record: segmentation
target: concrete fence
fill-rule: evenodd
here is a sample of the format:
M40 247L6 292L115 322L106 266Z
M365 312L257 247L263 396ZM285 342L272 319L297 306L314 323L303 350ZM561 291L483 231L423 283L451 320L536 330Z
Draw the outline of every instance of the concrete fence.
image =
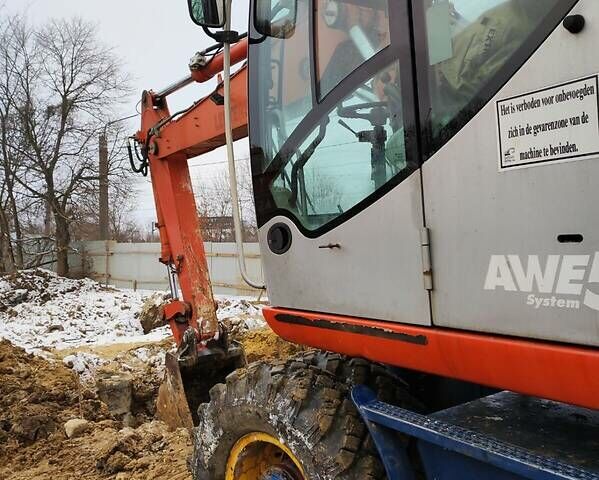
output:
M118 243L114 241L90 241L88 242L76 242L73 246L73 251L69 258L72 274L91 278L105 284L123 288L151 290L168 290L168 280L166 267L159 262L160 243ZM205 248L214 292L221 294L258 296L261 292L246 285L238 272L236 247L234 243L215 243L205 242ZM258 243L246 243L244 247L247 269L250 276L257 281L262 281L263 277Z

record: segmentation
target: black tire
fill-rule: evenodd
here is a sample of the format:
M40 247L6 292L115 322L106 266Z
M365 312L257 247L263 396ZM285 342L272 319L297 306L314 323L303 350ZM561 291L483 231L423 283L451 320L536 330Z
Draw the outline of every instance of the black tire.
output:
M194 480L222 480L225 476L225 468L230 451L238 440L249 433L264 432L280 440L290 448L303 467L307 478L311 480L377 480L386 478L384 469L366 428L348 395L352 385L359 383L369 385L382 400L419 411L421 405L411 397L402 381L392 376L387 369L360 359L348 359L338 354L307 352L284 362L253 364L228 376L225 385L217 385L210 392L211 401L199 407L200 424L194 431L194 452L191 465Z

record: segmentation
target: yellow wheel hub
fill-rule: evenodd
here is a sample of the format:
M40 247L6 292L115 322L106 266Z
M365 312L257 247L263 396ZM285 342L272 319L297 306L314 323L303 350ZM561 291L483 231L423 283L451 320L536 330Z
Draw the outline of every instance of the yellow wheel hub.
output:
M225 480L307 480L300 463L288 447L272 436L261 432L255 432L244 436L237 441L231 450L227 463Z

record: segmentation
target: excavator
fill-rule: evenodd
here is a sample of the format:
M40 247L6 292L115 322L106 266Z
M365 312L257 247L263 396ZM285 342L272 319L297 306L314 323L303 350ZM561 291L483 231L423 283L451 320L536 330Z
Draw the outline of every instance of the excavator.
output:
M232 0L187 0L191 18L216 43L192 57L189 76L163 90L143 92L141 125L129 150L134 171L151 176L162 247L160 260L168 269L172 298L163 311L179 348L166 358L167 374L158 399L159 415L172 425L189 427L195 444L189 466L195 480L599 479L599 238L596 207L599 202L599 2L591 0L252 0L247 34L231 30ZM267 289L269 304L262 312L271 329L282 338L307 348L292 359L246 365L243 351L218 321L187 161L226 145L240 275L250 286ZM253 187L265 286L249 277L245 268L233 141L249 137ZM170 113L167 97L190 83L216 81L214 91L185 110Z

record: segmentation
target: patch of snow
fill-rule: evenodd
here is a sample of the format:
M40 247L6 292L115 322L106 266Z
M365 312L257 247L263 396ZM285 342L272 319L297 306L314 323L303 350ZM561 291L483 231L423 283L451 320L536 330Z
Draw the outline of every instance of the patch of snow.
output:
M218 306L217 315L219 320L225 323L231 332L235 332L247 330L254 330L263 328L267 325L262 315L260 304L249 298L243 297L221 296L216 296Z
M95 377L97 369L108 362L96 355L83 352L77 352L67 356L63 359L63 363L77 373L84 382L90 383Z
M245 328L248 330L256 330L266 328L267 324L263 317L259 316L261 317L253 317L245 318L244 321Z
M47 356L49 351L91 345L109 345L123 343L158 342L172 335L169 326L159 327L144 335L139 316L143 304L149 299L157 305L166 298L163 294L150 291L136 291L106 287L90 279L69 279L60 277L51 271L36 269L23 271L0 278L0 336L31 353ZM266 325L261 313L261 305L250 297L239 297L219 295L216 299L218 304L217 317L233 331L250 330L262 328ZM77 371L81 370L82 374L98 367L98 361L87 354L77 354L74 359L67 357Z
M248 298L244 297L221 296L217 294L216 298L218 306L218 311L217 311L219 319L223 319L237 316L242 314L255 316L256 315L261 315L261 310L254 301Z
M143 335L143 330L137 317L144 299L142 293L106 287L90 279L75 280L63 278L47 270L38 269L23 271L0 280L0 338L4 338L31 353L38 353L44 350L77 347L83 345L125 343L139 341L157 341L167 337L171 334L167 329L151 332L151 336Z

